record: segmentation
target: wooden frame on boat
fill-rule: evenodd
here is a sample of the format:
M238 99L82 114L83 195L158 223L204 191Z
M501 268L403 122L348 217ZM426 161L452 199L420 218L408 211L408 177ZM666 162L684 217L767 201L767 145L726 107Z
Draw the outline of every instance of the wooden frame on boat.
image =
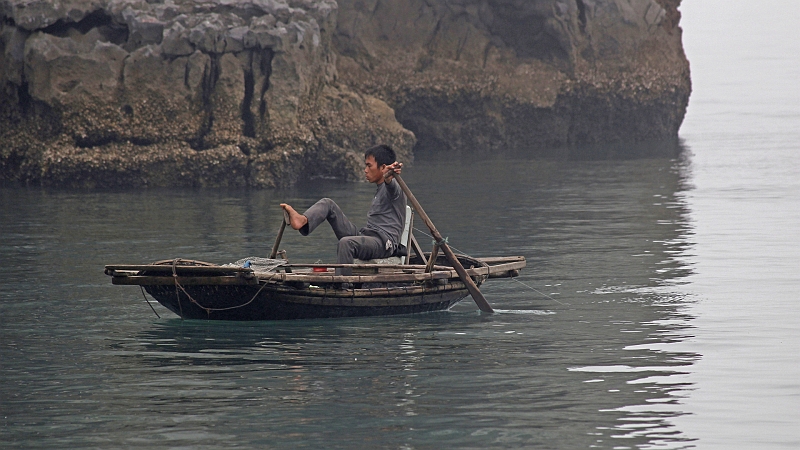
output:
M362 264L283 264L271 272L257 272L251 268L223 266L197 261L171 260L145 265L106 265L105 271L115 285L140 285L160 303L183 318L222 320L271 320L404 314L448 309L470 294L453 267L447 265L444 257L440 256L429 273L418 254L406 265ZM526 264L524 257L476 258L458 255L468 275L479 285L489 278L514 277ZM338 276L331 272L314 272L314 268L334 269L338 267L351 267L354 275Z

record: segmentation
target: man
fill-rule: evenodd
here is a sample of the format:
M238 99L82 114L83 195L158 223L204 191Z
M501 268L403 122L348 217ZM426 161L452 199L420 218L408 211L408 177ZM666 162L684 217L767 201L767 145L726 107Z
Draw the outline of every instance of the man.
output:
M320 200L301 215L290 205L284 203L280 206L288 213L291 227L306 236L325 220L329 222L339 242L337 252L337 263L352 264L355 258L366 260L390 257L396 252L404 226L406 207L406 197L397 182L393 182L393 177L385 175L391 171L397 174L401 174L402 164L397 162L395 153L388 145L378 145L365 151L365 176L369 182L377 184L377 190L368 214L366 227L359 229L351 223L333 200L326 198ZM336 269L337 275L350 275L353 271L349 269Z

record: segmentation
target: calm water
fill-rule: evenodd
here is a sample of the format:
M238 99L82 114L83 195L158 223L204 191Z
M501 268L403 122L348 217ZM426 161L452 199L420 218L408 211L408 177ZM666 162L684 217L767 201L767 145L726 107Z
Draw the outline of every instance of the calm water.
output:
M286 200L302 208L322 196L334 197L356 222L365 216L374 188L322 180L290 191L151 190L140 192L87 192L0 188L0 439L11 448L543 448L797 448L800 444L800 211L800 97L795 83L800 77L800 40L793 21L800 13L795 2L761 2L733 8L725 1L685 1L681 9L695 89L680 144L665 147L672 156L615 161L537 161L511 154L449 161L422 155L405 178L438 227L459 250L475 256L524 254L530 263L518 281L492 280L482 290L499 313L482 316L468 298L449 312L403 317L259 323L214 323L180 320L156 303L157 319L136 287L112 287L101 266L180 257L225 262L268 252L280 221L278 203ZM300 261L334 260L334 237L327 229L305 240L292 232L283 239L290 258Z

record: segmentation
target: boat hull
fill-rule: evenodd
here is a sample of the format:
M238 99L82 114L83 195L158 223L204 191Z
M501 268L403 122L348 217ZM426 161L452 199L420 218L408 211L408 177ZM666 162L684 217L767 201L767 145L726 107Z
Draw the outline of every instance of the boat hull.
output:
M204 285L183 286L181 290L175 286L163 285L144 286L145 290L162 305L181 317L187 319L249 321L258 320L280 320L355 317L419 313L446 310L470 294L462 283L455 282L426 289L422 292L410 292L402 287L388 288L343 290L317 289L295 289L283 286L248 285L244 286Z

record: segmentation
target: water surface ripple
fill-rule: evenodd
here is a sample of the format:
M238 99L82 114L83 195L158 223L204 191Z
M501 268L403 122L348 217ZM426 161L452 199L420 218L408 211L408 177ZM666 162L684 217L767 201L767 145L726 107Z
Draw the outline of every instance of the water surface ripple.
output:
M455 166L443 161L422 161L405 177L435 222L459 250L476 256L524 254L530 263L518 281L491 280L483 291L499 313L483 316L469 299L447 312L382 318L250 323L182 321L156 303L161 319L155 318L136 287L112 286L102 271L103 264L143 262L178 257L224 262L267 252L279 223L278 202L286 200L303 207L323 195L336 198L353 218L363 218L375 188L322 180L292 191L151 190L140 192L70 192L29 189L0 189L2 240L2 362L3 434L6 441L21 447L126 447L441 448L515 447L574 448L645 444L686 441L668 419L683 412L671 407L684 384L670 379L690 369L696 353L665 351L657 346L688 337L693 332L684 308L688 300L678 287L692 269L679 258L690 246L691 229L685 205L685 161L679 159L545 162L503 157ZM293 260L334 260L334 236L326 230L307 239L288 233L283 244ZM502 175L516 181L502 184Z

